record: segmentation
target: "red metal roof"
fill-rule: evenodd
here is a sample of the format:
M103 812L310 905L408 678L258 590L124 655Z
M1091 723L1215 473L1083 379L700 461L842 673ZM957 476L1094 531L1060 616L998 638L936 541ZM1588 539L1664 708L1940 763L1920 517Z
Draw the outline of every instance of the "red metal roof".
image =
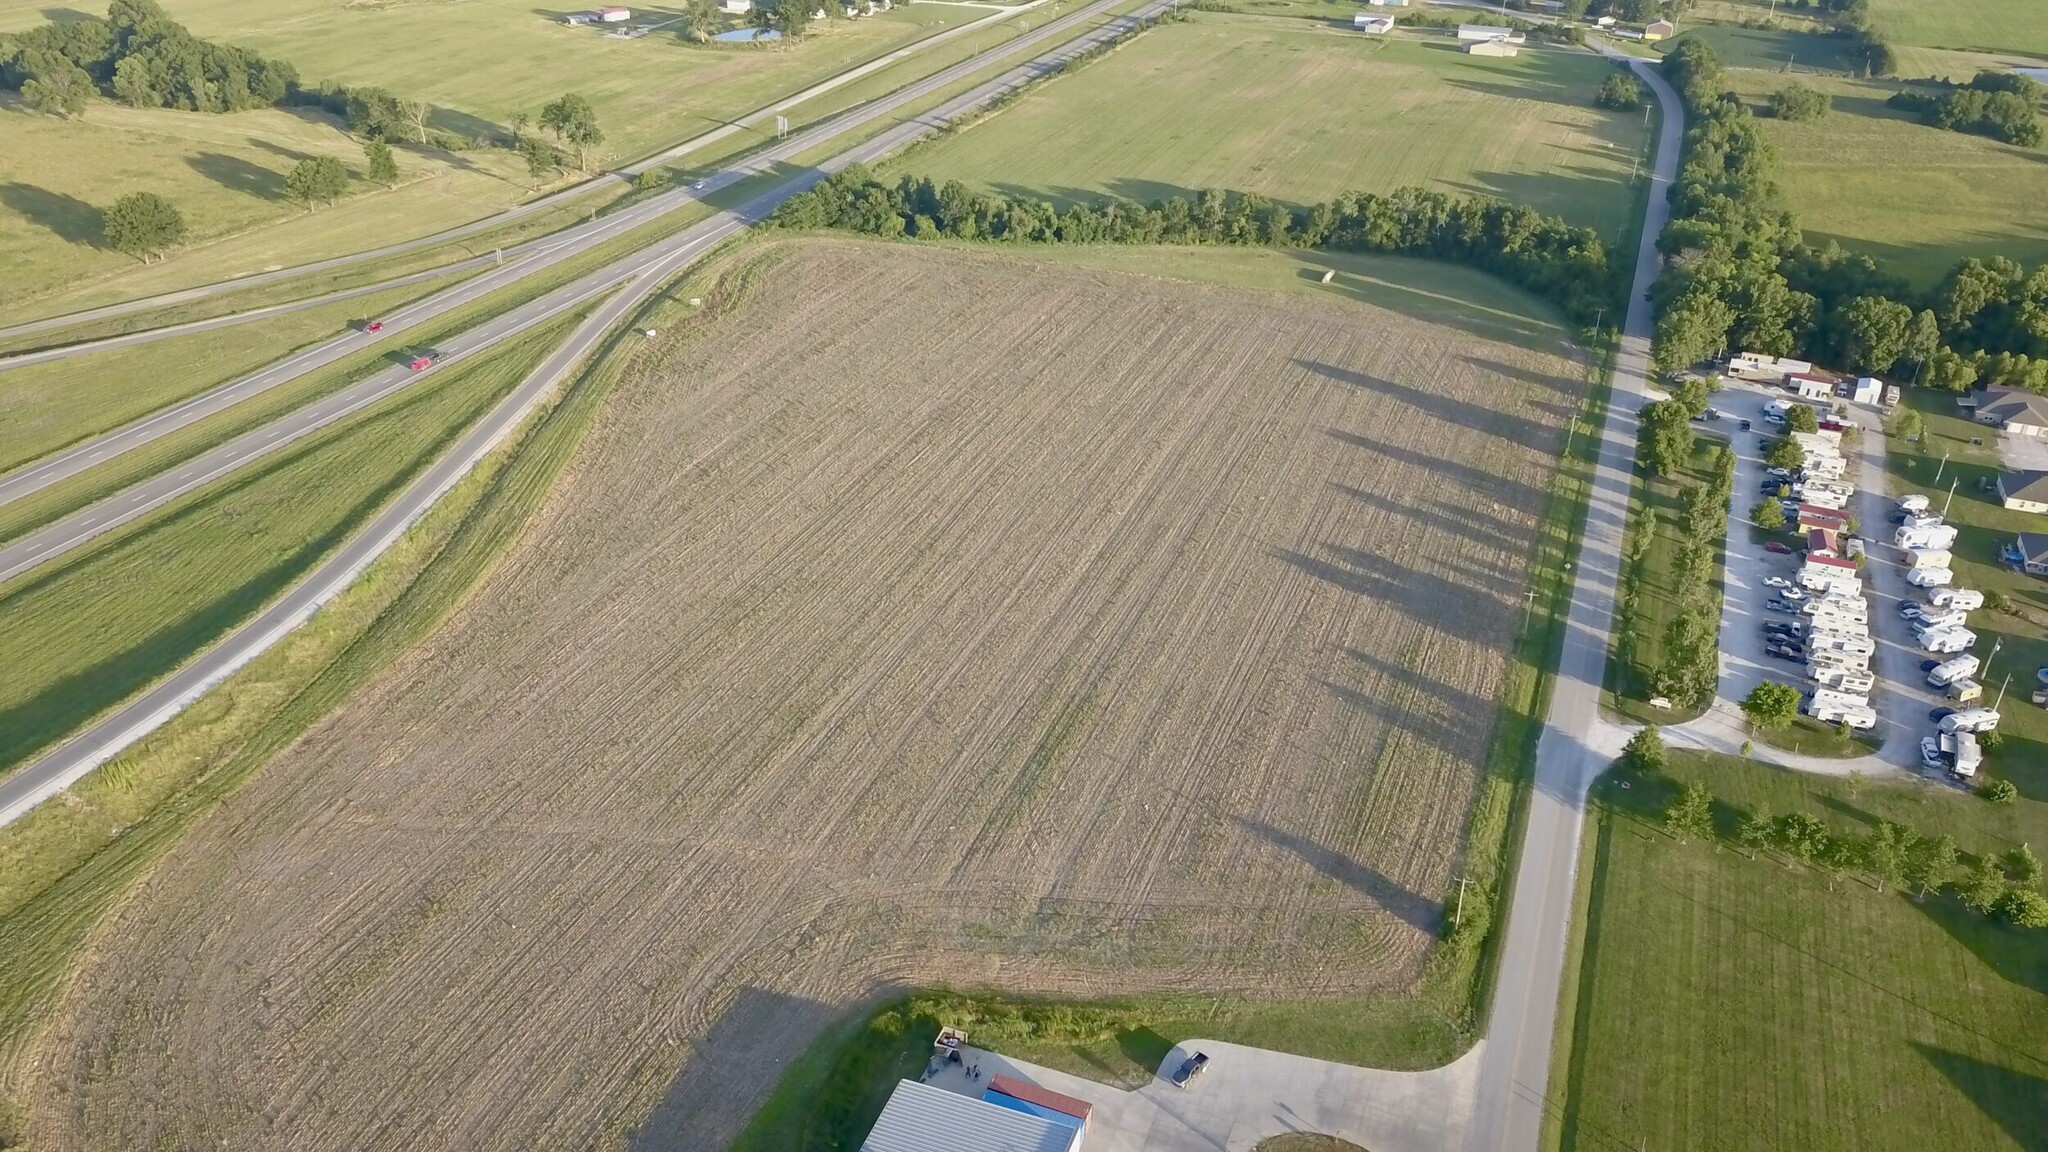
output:
M997 1073L989 1082L989 1090L1080 1119L1086 1124L1092 1111L1092 1105L1088 1102Z
M1806 558L1806 563L1810 565L1816 564L1855 571L1858 565L1849 560L1823 556L1817 556L1809 554Z
M1839 527L1846 527L1849 518L1846 512L1803 503L1798 506L1798 519L1802 523L1828 524Z

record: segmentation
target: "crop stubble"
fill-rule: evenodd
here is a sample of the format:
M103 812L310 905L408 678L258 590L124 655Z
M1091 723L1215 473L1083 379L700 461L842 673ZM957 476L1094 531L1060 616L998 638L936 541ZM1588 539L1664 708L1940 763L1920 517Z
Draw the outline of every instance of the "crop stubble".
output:
M653 350L627 380L530 534L451 623L199 826L105 933L27 1069L37 1147L374 1148L720 1147L765 1097L782 1062L851 1004L894 986L945 984L1072 996L1188 988L1228 995L1335 996L1412 987L1454 869L1548 471L1581 374L1570 362L1366 308L1015 262L992 255L820 241L778 248L749 305L698 339Z

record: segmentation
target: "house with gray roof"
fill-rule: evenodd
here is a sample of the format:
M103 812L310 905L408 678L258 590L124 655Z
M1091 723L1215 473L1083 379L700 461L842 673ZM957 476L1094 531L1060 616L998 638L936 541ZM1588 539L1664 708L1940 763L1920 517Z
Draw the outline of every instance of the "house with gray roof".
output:
M2002 472L1997 481L1997 489L2004 507L2025 512L2048 513L2048 471L2029 471Z
M2021 389L1993 388L1986 390L1976 401L1974 418L1977 422L1994 426L2023 435L2039 436L2048 431L2048 399Z

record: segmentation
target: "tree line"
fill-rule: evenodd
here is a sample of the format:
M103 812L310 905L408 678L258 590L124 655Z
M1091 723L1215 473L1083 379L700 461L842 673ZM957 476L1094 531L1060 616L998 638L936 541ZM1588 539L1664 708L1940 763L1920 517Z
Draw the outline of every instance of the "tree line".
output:
M1963 868L1963 855L1952 835L1928 836L1906 825L1879 820L1866 834L1839 833L1808 812L1777 814L1758 808L1740 814L1733 841L1752 860L1775 850L1788 867L1799 866L1825 874L1831 887L1848 876L1861 875L1880 893L1897 889L1920 901L1949 887L1967 908L2018 928L2048 928L2048 897L2042 894L2043 865L2025 843L1997 856L1985 855ZM1663 828L1682 844L1695 839L1719 845L1725 841L1714 818L1715 796L1705 783L1696 781L1684 784L1663 811ZM1667 755L1658 729L1652 725L1637 732L1625 748L1621 763L1625 771L1647 777L1662 775Z
M1957 389L1981 382L2048 392L2048 264L2029 271L2005 258L1961 260L1930 292L1919 292L1867 255L1846 251L1832 241L1818 248L1805 244L1797 220L1782 204L1773 177L1777 157L1754 114L1724 83L1719 63L1704 42L1682 39L1662 63L1689 116L1679 176L1670 194L1672 219L1657 242L1667 261L1651 295L1657 310L1655 365L1667 374L1735 349L1789 355L1875 374L1910 368L1916 382Z
M782 203L772 221L788 228L832 228L874 235L1040 243L1217 244L1310 248L1411 255L1457 263L1495 274L1556 304L1573 320L1590 324L1616 304L1616 278L1596 233L1525 207L1483 197L1458 197L1411 187L1390 194L1352 193L1302 208L1256 194L1213 190L1141 204L1116 198L1074 203L1064 211L1043 200L973 190L957 180L936 186L932 180L908 175L888 184L856 164Z
M107 17L63 21L20 33L0 36L0 87L18 91L31 106L48 113L78 116L96 91L134 106L205 112L230 112L279 104L298 83L297 71L288 63L268 59L252 51L202 40L171 19L154 0L112 0Z
M1709 479L1684 486L1678 527L1681 544L1670 569L1675 609L1662 634L1661 659L1646 669L1655 693L1685 707L1701 707L1712 700L1719 679L1719 598L1714 585L1735 479L1735 457L1728 444L1715 444ZM1640 414L1639 459L1646 471L1673 480L1691 463L1697 442L1690 421L1707 410L1711 386L1704 380L1687 380L1670 399L1647 404ZM1647 571L1648 551L1657 531L1655 510L1650 508L1627 540L1618 599L1624 645L1641 633L1634 620ZM1642 663L1632 651L1622 656L1631 663Z
M2043 87L2031 78L2014 73L1983 70L1964 85L1947 85L1932 94L1912 87L1894 94L1888 101L1889 106L1913 113L1929 125L1950 130L1981 135L2009 143L2030 147L2039 144L2044 136L2037 113Z

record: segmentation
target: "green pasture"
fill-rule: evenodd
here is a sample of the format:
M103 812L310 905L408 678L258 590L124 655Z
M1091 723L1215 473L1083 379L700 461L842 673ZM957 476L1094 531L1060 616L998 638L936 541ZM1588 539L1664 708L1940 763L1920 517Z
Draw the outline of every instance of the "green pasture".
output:
M1589 889L1577 978L1567 980L1555 1094L1562 1108L1557 1147L1588 1152L1640 1148L1726 1152L1917 1152L1932 1148L2039 1152L2048 1137L2048 932L1994 925L1945 892L1920 900L1894 889L1881 893L1861 874L1833 880L1769 850L1753 860L1733 839L1743 812L1809 812L1839 834L1863 835L1880 819L1955 838L1965 854L1998 853L2024 841L2048 845L2048 792L2037 775L2017 805L1997 807L1961 790L1919 782L1883 783L1793 773L1726 756L1674 753L1669 777L1605 778L1595 789L1583 867ZM1703 780L1716 794L1717 842L1679 843L1661 829L1661 812L1683 781Z
M64 287L119 277L132 293L175 274L179 285L235 276L429 234L515 203L529 193L523 169L513 174L516 158L501 150L460 154L400 150L401 183L390 189L363 181L362 146L326 117L269 109L222 116L135 108L95 99L81 121L34 115L11 95L0 101L0 310L16 314L22 305ZM135 191L153 191L176 203L188 223L189 239L181 253L150 267L100 245L100 210L120 196ZM347 199L309 214L285 197L284 175L302 157L340 157L357 178Z
M627 40L601 27L566 27L559 17L577 6L537 6L522 0L467 0L461 3L359 4L319 0L271 0L255 5L227 0L164 0L167 11L201 37L245 46L294 64L305 81L383 86L405 98L428 100L439 108L438 127L467 136L506 130L514 113L536 115L543 104L569 91L591 99L607 134L607 154L625 159L689 138L774 99L933 32L989 15L990 10L952 5L911 5L859 20L827 19L793 46L687 43L679 23ZM0 0L0 30L34 25L48 6L33 0ZM657 24L682 15L674 6L634 7L635 24Z
M1768 29L1707 25L1690 26L1678 36L1655 46L1663 54L1685 39L1698 39L1708 44L1724 67L1788 73L1836 72L1849 73L1861 67L1849 56L1850 43L1846 38L1807 28L1795 27Z
M2030 265L2048 258L2048 150L2020 148L1981 137L1929 127L1885 105L1896 84L1839 77L1802 76L1799 81L1829 93L1834 111L1818 120L1794 123L1764 118L1761 122L1779 157L1775 177L1809 244L1835 240L1848 249L1869 253L1922 287L1930 286L1961 257L2004 255ZM1793 78L1760 72L1730 70L1729 81L1744 97L1759 103Z
M1889 38L1901 44L1991 52L2010 51L2048 57L2048 16L2036 0L1870 0L1878 24Z
M1534 48L1513 59L1470 58L1444 37L1379 39L1285 21L1199 15L1197 21L1160 27L1073 75L1060 77L985 120L910 152L890 168L1066 202L1112 194L1144 202L1212 187L1252 191L1295 202L1315 202L1348 190L1381 191L1413 183L1452 193L1495 195L1613 233L1631 216L1630 174L1644 144L1644 117L1603 112L1591 106L1592 93L1613 66L1585 52Z

